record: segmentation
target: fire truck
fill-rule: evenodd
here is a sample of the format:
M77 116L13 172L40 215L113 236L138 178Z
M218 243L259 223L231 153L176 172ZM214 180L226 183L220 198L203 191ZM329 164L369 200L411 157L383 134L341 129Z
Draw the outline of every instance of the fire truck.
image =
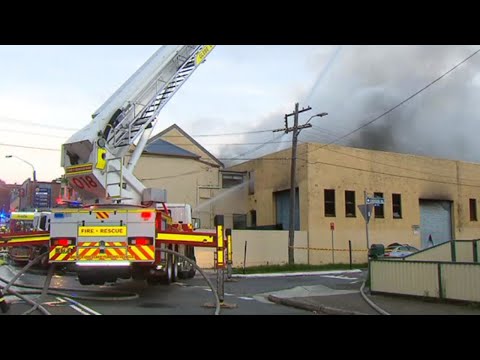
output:
M34 234L42 234L49 231L50 220L49 222L51 212L42 211L44 212L11 212L7 230L5 232L6 236L18 236ZM19 246L8 248L8 257L14 262L20 265L27 263L35 258L35 257L48 251L48 246L45 244L37 244L39 245ZM45 257L40 264L41 267L48 267L48 258Z
M134 170L156 124L160 111L212 52L214 45L168 45L162 47L117 90L93 115L90 123L71 137L62 147L61 164L71 187L80 195L85 205L81 207L53 209L49 219L49 252L48 259L50 263L73 265L82 285L100 285L122 278L146 279L150 283L170 283L178 277L194 277L195 271L191 264L161 250L169 248L194 260L194 246L201 245L213 247L216 243L216 234L198 232L192 214L191 206L187 204L168 204L166 190L145 187L134 175Z

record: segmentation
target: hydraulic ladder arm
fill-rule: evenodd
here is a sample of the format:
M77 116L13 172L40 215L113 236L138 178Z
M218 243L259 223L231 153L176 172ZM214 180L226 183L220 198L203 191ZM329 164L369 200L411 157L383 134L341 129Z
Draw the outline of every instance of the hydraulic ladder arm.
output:
M93 114L91 123L72 136L62 147L62 165L71 184L81 195L84 200L94 200L104 203L118 203L138 205L146 201L166 202L166 195L164 191L146 191L145 186L132 174L153 130L159 113L172 97L188 79L213 49L215 45L169 45L162 47ZM124 165L124 160L127 155L131 155L128 164ZM131 147L136 144L133 153Z

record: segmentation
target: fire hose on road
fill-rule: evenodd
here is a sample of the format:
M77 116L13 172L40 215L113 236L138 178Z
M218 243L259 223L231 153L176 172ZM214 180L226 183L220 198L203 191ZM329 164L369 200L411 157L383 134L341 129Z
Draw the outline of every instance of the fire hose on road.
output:
M81 300L106 301L130 301L140 298L139 294L112 290L99 290L72 288L51 288L50 285L55 269L55 264L51 264L43 287L36 286L15 284L16 281L32 267L41 261L44 256L48 256L48 253L44 253L31 261L10 280L0 277L0 281L6 283L5 287L0 286L0 308L4 313L8 311L8 304L2 295L11 294L23 300L33 307L24 313L24 315L29 314L36 310L40 311L43 315L52 315L40 303L26 297L25 295L31 295L40 294L40 300L47 295L54 295ZM190 263L203 277L211 289L215 299L215 311L214 315L220 315L220 301L216 289L203 271L198 266L195 261L175 251L167 249L158 249L163 252L174 255ZM101 296L81 296L68 294L68 292L85 292L103 295ZM12 289L12 285L18 288L34 289L26 291L17 291ZM105 297L104 295L117 295L115 296Z

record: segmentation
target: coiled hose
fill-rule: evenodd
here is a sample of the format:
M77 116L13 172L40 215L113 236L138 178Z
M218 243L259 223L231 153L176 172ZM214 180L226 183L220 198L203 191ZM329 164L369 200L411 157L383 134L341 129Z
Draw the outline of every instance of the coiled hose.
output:
M16 284L15 287L30 289L38 289L42 291L24 291L20 292L10 289L20 277L28 271L31 267L40 262L43 257L48 255L48 252L40 255L32 261L31 261L9 281L0 277L0 281L8 284L2 289L5 294L9 293L34 306L23 314L29 314L38 309L43 315L52 315L42 305L24 296L25 295L40 294L39 300L48 294L53 295L69 297L73 297L80 300L107 301L127 301L134 300L139 298L139 294L135 293L128 293L112 290L95 290L89 289L67 288L60 289L56 288L50 288L50 284L54 273L55 264L51 264L44 286L42 287L22 285ZM214 315L220 315L220 301L216 290L211 282L203 271L198 266L195 261L175 251L167 249L158 249L164 252L178 256L194 266L197 271L202 275L211 289L215 299L216 307ZM115 297L80 296L78 295L73 296L65 292L84 292L95 293L104 295L106 294L119 295Z

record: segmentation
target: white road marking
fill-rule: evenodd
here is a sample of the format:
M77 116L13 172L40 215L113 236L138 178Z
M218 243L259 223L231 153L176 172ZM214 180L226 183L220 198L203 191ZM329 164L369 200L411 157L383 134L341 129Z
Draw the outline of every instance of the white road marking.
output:
M239 297L239 299L243 300L252 301L256 299L249 297L248 297Z
M328 275L325 275L321 277L328 278L338 279L345 280L358 280L358 278L354 278L343 276Z
M93 315L89 313L84 311L75 305L71 304L73 305L70 305L71 308L84 315Z
M77 307L81 308L87 312L88 312L88 315L103 315L86 306L74 300L67 297L64 297L62 298L70 302Z

